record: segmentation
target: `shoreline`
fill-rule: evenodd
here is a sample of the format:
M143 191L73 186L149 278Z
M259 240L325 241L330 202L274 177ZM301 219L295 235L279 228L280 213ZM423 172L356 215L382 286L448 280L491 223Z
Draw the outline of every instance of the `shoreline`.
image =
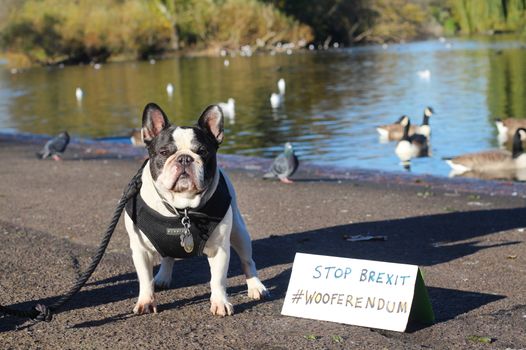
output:
M298 171L293 177L296 181L350 181L367 182L373 184L401 185L421 187L427 189L439 189L454 194L458 192L505 196L509 196L526 198L526 183L502 180L488 180L472 178L456 177L452 178L427 174L414 174L406 172L387 171L363 168L349 167L324 166L314 163L302 162ZM92 160L96 159L117 160L127 159L132 160L145 159L147 154L142 147L135 147L130 144L123 142L82 138L72 138L66 153L66 158ZM272 159L218 153L218 158L220 166L226 169L246 171L255 176L265 173L272 163ZM0 132L0 142L9 142L13 144L33 144L40 147L51 137L47 135L13 132Z
M131 62L146 62L150 60L167 60L175 58L225 57L226 58L245 55L242 49L222 49L220 46L214 45L213 46L202 48L186 48L174 51L170 51L144 59L137 58L132 55L117 55L103 62L93 61L89 63L82 62L70 63L58 62L50 64L44 64L34 63L18 65L10 61L8 52L0 52L0 68L3 64L7 69L13 69L22 70L36 68L54 67L59 65L74 66L88 65L98 63L105 64ZM292 54L315 52L338 51L352 49L363 49L371 46L394 45L401 45L446 39L447 41L456 40L468 40L479 39L485 41L493 40L497 37L502 39L520 42L524 42L524 38L521 33L507 32L502 33L484 34L479 33L468 35L456 35L452 36L436 35L431 35L424 37L419 37L412 40L379 43L381 42L362 42L345 45L338 43L337 47L330 46L326 47L319 43L313 45L312 50L307 44L303 47L298 47L290 48ZM288 51L288 46L283 46L286 48L278 47L267 47L253 51L250 56L261 55L270 55L274 52L275 54L290 55ZM14 55L23 55L21 52ZM223 56L222 51L226 54Z

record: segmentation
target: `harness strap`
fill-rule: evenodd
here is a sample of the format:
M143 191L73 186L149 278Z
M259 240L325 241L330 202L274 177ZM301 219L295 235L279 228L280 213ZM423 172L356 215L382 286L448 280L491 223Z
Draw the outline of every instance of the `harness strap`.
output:
M188 253L181 244L181 235L185 232L181 215L171 216L165 216L160 214L147 205L139 193L134 196L126 205L126 211L135 224L148 238L157 251L162 256L168 256L176 258L184 258L202 255L207 241L216 227L223 219L230 207L231 201L231 197L223 174L220 171L220 178L216 189L214 193L204 206L197 211L186 210L191 224L189 229L195 248Z

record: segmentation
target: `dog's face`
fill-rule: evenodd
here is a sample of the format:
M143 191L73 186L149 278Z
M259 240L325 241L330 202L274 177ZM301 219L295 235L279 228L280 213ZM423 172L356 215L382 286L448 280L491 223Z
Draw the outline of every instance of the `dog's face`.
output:
M144 109L142 121L142 135L150 156L150 172L157 188L163 195L182 196L189 199L205 192L213 182L217 167L216 152L223 139L223 114L220 107L214 105L207 107L200 117L196 125L191 127L177 126L170 124L164 112L156 104L150 103Z

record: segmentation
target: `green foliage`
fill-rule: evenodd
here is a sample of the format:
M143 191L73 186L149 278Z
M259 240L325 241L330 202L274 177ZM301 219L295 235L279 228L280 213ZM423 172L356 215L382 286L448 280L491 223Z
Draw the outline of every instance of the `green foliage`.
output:
M514 49L512 50L504 50L489 56L489 63L490 67L488 79L488 104L491 115L496 118L506 118L510 117L517 118L526 118L526 87L523 83L526 72L526 66L520 49Z
M288 42L309 41L313 38L311 28L285 15L270 5L251 0L79 0L27 0L10 15L1 33L0 44L12 53L24 53L31 61L46 64L61 62L79 62L102 61L113 55L133 56L143 58L179 47L194 46L201 48L222 46L236 49L243 45L251 45L273 43L280 41Z
M449 0L455 20L457 21L462 32L468 34L476 33L495 32L524 31L526 24L526 0Z
M372 27L368 36L370 40L379 41L397 41L408 40L424 36L425 23L429 20L430 16L419 4L414 3L403 0L374 0L371 7L377 15Z
M23 52L35 62L50 64L62 61L81 62L102 61L111 55L125 54L142 57L165 50L168 46L171 36L171 24L155 3L143 0L80 0L75 2L67 0L28 0L10 16L8 23L2 31L2 45L12 52Z
M233 48L238 48L242 45L253 45L260 40L262 44L271 44L278 41L291 42L296 42L300 40L311 41L312 33L310 28L285 15L270 5L261 3L255 0L226 0L222 1L204 0L175 0L176 26L182 44L204 46L219 46Z
M313 28L316 42L335 41L346 43L351 43L358 36L372 26L373 21L379 15L370 6L371 0L326 0L322 1L302 0L264 0L290 15L309 25Z
M145 58L179 48L216 49L220 47L235 49L247 44L254 48L284 42L314 42L326 46L335 41L345 43L366 42L406 41L427 36L430 32L454 35L459 29L464 33L512 31L526 31L526 0L251 0L13 0L4 0L4 6L0 14L0 45L12 56L21 55L33 62L42 63L104 61L111 56L119 56Z

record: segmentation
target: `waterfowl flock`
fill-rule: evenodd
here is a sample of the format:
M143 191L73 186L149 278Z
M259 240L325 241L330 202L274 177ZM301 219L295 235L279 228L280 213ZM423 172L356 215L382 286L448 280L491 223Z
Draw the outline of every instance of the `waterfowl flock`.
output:
M451 168L450 176L462 176L489 179L501 179L526 180L526 156L523 145L526 141L526 120L513 118L497 119L495 123L498 131L498 141L504 148L506 143L511 143L511 151L504 149L489 150L459 155L443 159ZM409 169L411 159L430 155L430 142L431 130L430 119L434 112L433 107L425 107L422 123L418 125L412 125L410 119L406 114L402 116L392 124L381 125L376 127L381 142L396 141L395 152L405 169Z
M381 139L384 139L390 141L396 140L400 140L404 133L404 128L401 123L405 116L401 116L395 123L384 125L378 126L377 129ZM431 128L429 124L430 118L434 112L431 107L425 107L424 114L422 124L419 126L411 125L408 131L408 135L419 134L423 135L429 138L431 133Z
M428 106L424 109L422 125L412 125L409 116L405 115L401 116L398 120L391 124L381 125L376 127L381 142L397 141L395 149L395 153L398 157L406 169L410 169L410 162L412 158L425 157L429 155L430 146L429 142L431 133L430 119L434 112L433 108Z

